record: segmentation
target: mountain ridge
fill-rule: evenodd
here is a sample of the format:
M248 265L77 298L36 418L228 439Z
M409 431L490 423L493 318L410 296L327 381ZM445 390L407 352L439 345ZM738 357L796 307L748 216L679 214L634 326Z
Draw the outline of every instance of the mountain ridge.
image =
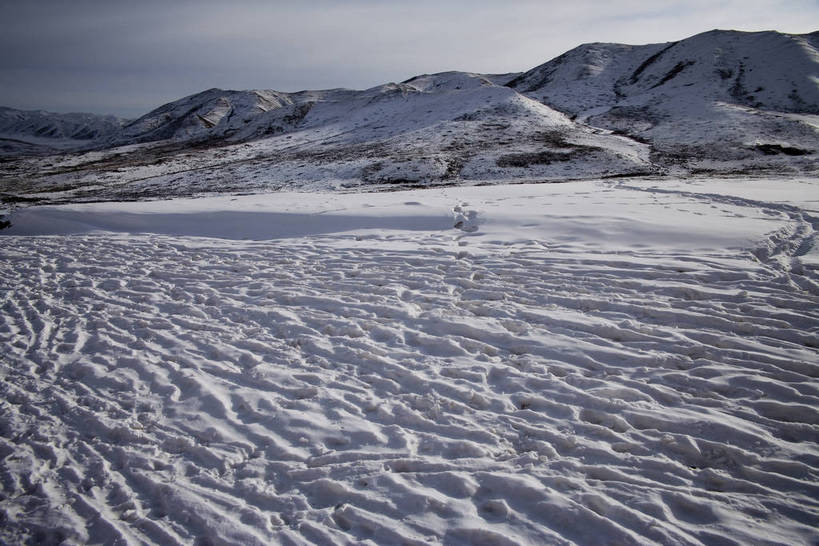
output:
M674 42L642 45L586 43L523 73L487 75L455 71L421 75L363 90L339 89L294 92L209 89L163 105L132 121L106 117L90 139L75 140L74 152L43 169L37 154L55 153L42 138L28 139L0 114L0 136L15 173L0 168L0 179L7 191L11 174L25 191L45 192L48 188L72 186L71 198L89 198L94 193L81 188L109 187L115 177L134 195L160 196L183 191L249 191L291 188L442 184L504 180L550 180L646 174L713 172L817 172L813 156L819 152L819 32L797 35L767 31L751 33L713 30ZM54 118L54 133L71 134L68 118ZM211 182L187 179L190 171Z

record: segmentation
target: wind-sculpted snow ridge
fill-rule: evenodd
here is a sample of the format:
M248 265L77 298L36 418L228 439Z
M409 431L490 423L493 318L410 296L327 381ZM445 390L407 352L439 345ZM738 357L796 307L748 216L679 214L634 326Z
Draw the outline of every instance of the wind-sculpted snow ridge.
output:
M12 217L14 235L0 238L0 539L6 543L308 544L807 544L819 541L819 298L815 241L817 189L816 180L736 182L702 180L699 184L609 183L463 188L365 195L297 194L173 203L30 208ZM170 209L207 219L230 238L201 238ZM215 213L229 209L246 213L245 223ZM294 232L279 216L301 220Z

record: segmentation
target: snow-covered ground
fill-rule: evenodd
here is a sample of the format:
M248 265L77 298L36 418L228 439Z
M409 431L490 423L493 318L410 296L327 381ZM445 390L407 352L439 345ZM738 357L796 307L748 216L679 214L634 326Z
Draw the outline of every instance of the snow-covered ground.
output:
M819 261L814 244L819 212L818 180L699 180L641 180L450 188L374 194L289 193L162 202L85 204L19 209L0 246L0 542L260 544L344 543L407 544L799 544L819 541Z

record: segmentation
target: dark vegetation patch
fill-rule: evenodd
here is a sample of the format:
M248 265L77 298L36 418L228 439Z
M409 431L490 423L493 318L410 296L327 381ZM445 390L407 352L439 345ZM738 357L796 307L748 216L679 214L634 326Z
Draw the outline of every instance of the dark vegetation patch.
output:
M750 176L780 176L784 174L797 174L798 171L790 167L778 166L774 168L763 165L749 165L739 168L694 168L690 169L690 174L698 176L705 175L721 177Z
M546 145L548 149L531 152L512 153L500 156L496 161L497 167L527 167L531 165L570 161L588 153L599 152L601 148L574 143L567 140L561 131L543 131L533 135L532 140L537 143Z
M646 170L638 170L634 171L620 173L610 174L600 176L601 179L611 179L634 178L638 178L642 177L655 176L658 174L656 171Z
M638 80L640 76L650 65L654 63L665 53L670 49L675 46L679 42L674 42L669 45L656 53L647 58L634 72L629 79L629 84L635 84Z
M377 180L378 184L394 185L409 186L424 187L425 185L423 182L417 179L413 179L398 177L384 177Z
M500 156L496 161L497 167L528 167L532 165L546 165L558 162L564 162L572 160L592 152L601 151L596 147L567 142L562 134L558 132L544 132L535 135L535 141L547 144L550 149L529 152L513 153Z
M498 158L496 162L498 167L520 167L524 168L534 164L550 164L556 162L570 161L575 155L571 152L564 152L542 151L541 152L519 153L503 155Z
M565 133L558 131L541 131L533 134L532 139L536 142L545 144L555 148L561 148L569 150L573 150L579 148L590 148L590 147L579 145L566 140Z
M405 180L397 179L387 179L377 182L370 182L366 184L367 191L384 192L391 192L404 191L418 189L431 189L457 186L455 182L443 180ZM361 191L362 186L360 182L354 181L342 184L342 191L346 193L356 193Z
M744 64L740 63L734 83L730 90L731 95L736 99L741 101L745 101L748 95L747 91L744 85L744 75L745 71Z
M541 66L524 73L517 77L506 83L505 86L515 89L520 85L540 72L539 78L528 86L524 93L530 93L536 91L551 81L552 77L559 67L567 61L569 51Z
M790 146L784 146L776 144L759 144L754 147L759 151L766 155L777 155L782 154L790 156L801 156L811 154L811 151Z
M733 77L734 72L732 69L724 68L720 68L715 70L715 73L723 80L727 80Z
M25 196L17 195L16 194L2 193L0 196L0 204L12 204L27 203L31 204L41 202L42 200L41 198Z
M449 157L447 160L447 169L445 174L443 178L451 180L459 178L462 170L466 162L466 158L457 156L455 157Z
M743 63L740 63L736 74L735 80L729 91L732 97L738 101L738 103L755 108L759 108L763 105L756 100L746 87L745 80L745 67ZM761 90L762 89L758 89L757 92Z
M652 163L657 165L668 166L674 165L695 168L696 162L707 160L720 162L752 160L755 156L753 150L738 144L730 142L722 143L698 144L666 143L655 143L650 155Z
M397 174L383 173L383 168L390 166L383 161L377 161L364 167L361 172L361 180L368 183L390 186L398 186L407 187L411 185L423 184L422 177L404 176ZM393 157L391 162L400 161L398 157Z
M653 89L662 85L674 78L678 75L684 70L688 67L693 65L696 61L690 60L688 61L683 61L679 62L656 84L651 87Z
M637 142L644 144L651 144L650 140L639 135L627 129L619 128L612 131L612 134L626 137Z
M648 136L641 136L667 119L661 113L651 110L651 106L616 106L605 112L591 118L586 121L594 126L607 129L645 144L653 144Z

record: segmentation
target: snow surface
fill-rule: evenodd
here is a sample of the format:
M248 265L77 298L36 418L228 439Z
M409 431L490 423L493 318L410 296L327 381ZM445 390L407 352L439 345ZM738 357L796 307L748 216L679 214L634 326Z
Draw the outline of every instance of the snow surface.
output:
M701 180L685 183L665 180L595 181L563 184L447 188L375 194L286 193L142 203L97 203L18 209L0 245L0 542L262 544L344 543L393 544L807 544L819 541L819 263L812 261L819 207L817 180Z

